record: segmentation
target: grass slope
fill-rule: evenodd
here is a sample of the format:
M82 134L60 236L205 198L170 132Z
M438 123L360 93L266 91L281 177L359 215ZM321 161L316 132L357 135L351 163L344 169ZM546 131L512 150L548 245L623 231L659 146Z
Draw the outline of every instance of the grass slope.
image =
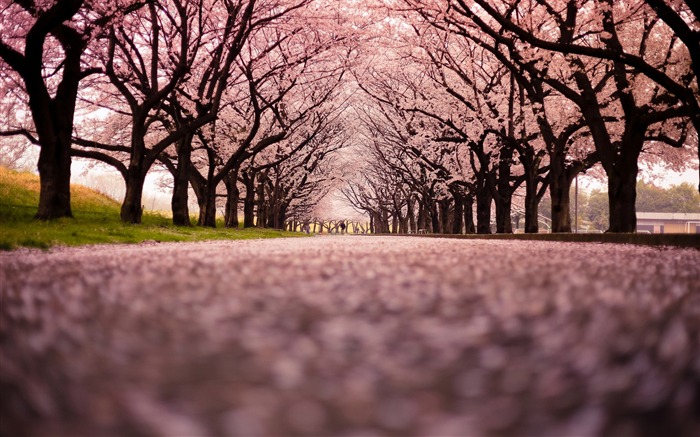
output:
M193 241L235 239L270 238L288 236L301 236L301 234L265 229L227 229L220 225L217 229L194 227L177 227L172 224L170 218L152 213L144 213L142 225L125 224L120 221L119 216L120 205L114 200L89 188L78 185L71 185L71 196L74 219L61 219L49 222L38 221L33 218L36 212L39 198L39 177L27 172L21 173L0 167L0 250L11 250L20 246L46 248L56 245L66 245L70 246L97 243L137 243L145 241Z

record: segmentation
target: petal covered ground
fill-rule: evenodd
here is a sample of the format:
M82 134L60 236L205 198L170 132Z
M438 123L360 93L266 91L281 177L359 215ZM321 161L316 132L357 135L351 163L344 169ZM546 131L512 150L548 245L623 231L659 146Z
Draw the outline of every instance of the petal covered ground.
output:
M261 436L281 435L602 436L700 435L700 250L604 244L350 236L329 236L316 238L123 246L98 246L40 252L28 250L0 254L0 435Z

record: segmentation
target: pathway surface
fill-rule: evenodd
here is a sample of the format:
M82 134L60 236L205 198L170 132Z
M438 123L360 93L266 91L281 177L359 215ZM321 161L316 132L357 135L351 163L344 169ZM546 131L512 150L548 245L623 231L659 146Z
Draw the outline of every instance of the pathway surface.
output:
M331 436L411 435L436 436L700 436L700 250L598 244L341 236L315 238L123 246L100 246L42 251L25 250L0 254L0 435L83 436L254 436L318 435Z

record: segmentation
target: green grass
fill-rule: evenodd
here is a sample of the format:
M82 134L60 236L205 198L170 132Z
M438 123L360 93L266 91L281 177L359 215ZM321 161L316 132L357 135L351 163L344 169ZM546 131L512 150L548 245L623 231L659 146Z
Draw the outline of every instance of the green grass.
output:
M45 222L34 219L39 199L39 177L30 173L20 173L0 167L0 250L11 250L18 247L48 248L55 245L72 246L101 243L138 243L146 241L166 242L189 241L252 239L300 236L304 234L267 229L226 229L220 220L217 228L187 227L173 226L170 218L156 213L144 213L142 225L123 224L119 218L120 204L109 197L82 186L72 185L71 192L73 219L66 218Z

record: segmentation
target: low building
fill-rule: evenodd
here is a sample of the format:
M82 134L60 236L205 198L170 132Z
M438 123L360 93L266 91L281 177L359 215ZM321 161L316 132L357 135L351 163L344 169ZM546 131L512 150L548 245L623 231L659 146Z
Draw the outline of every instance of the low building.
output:
M700 233L700 213L671 213L649 212L637 212L637 232L660 234L669 233Z

